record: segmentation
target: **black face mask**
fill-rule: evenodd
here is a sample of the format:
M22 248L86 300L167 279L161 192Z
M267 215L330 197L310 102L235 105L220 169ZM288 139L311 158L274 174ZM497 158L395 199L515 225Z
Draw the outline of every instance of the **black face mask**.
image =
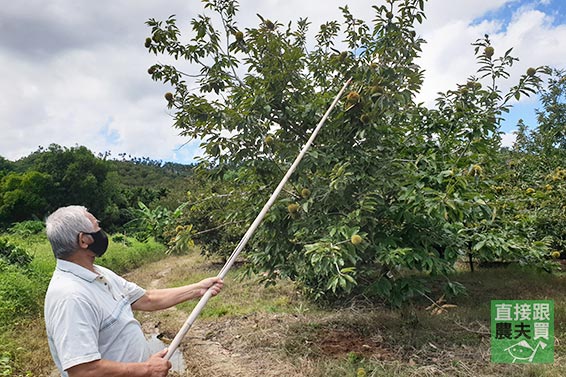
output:
M106 251L108 247L108 243L109 243L107 234L101 229L98 231L93 233L89 233L83 232L89 235L94 239L93 243L88 246L88 249L95 253L96 257L101 257Z

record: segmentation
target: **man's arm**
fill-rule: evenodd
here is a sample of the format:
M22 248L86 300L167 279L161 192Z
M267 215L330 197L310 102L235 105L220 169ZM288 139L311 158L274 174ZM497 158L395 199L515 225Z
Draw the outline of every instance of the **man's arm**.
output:
M154 311L168 308L191 299L198 298L204 295L208 289L212 287L212 295L214 296L219 293L223 286L223 280L217 277L204 279L197 283L175 288L158 289L148 290L142 297L132 304L132 309L144 311Z
M98 377L102 376L109 377L163 377L167 376L168 372L171 367L171 363L163 358L166 354L167 350L165 349L151 356L146 362L136 363L125 363L112 361L103 359L77 365L67 369L68 377Z

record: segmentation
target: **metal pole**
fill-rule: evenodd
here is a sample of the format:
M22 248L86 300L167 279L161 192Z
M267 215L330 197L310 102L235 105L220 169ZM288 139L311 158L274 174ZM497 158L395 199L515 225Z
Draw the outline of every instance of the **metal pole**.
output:
M217 276L223 279L226 275L238 256L249 240L270 208L304 156L336 104L351 81L351 77L343 86L313 132L310 137L289 169L263 208L249 228L224 266ZM165 359L169 360L178 347L180 343L212 295L212 290L208 289L206 293L201 298L169 346Z

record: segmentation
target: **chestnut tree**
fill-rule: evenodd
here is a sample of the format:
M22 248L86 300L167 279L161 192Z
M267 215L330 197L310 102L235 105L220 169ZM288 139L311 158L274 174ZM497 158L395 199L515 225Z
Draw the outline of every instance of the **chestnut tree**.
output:
M217 178L230 180L229 204L209 215L217 217L216 223L250 224L298 153L343 83L350 77L353 82L253 238L245 257L251 270L262 274L269 283L283 276L298 282L313 298L334 299L353 291L384 298L395 304L427 289L422 278L428 275L444 276L449 291L456 291L460 287L447 278L458 258L469 256L476 259L507 258L541 260L544 246L500 226L489 192L489 172L500 147L499 122L514 98L534 93L546 68L538 66L521 76L508 92L502 92L502 83L509 79L508 68L517 61L508 50L500 55L486 35L474 44L478 67L466 82L439 96L434 109L416 102L425 73L416 63L424 41L415 30L415 25L425 20L425 0L390 0L371 7L372 24L355 17L346 6L341 9L343 20L321 24L312 43L308 37L310 24L306 18L287 24L258 15L258 25L243 27L237 23L239 6L236 0L203 0L205 12L191 20L191 30L182 36L175 17L162 21L152 19L147 22L152 34L144 41L149 53L174 57L175 64L156 63L147 70L154 80L172 85L173 90L164 95L169 108L174 112L174 126L186 137L200 140L204 155L202 165Z

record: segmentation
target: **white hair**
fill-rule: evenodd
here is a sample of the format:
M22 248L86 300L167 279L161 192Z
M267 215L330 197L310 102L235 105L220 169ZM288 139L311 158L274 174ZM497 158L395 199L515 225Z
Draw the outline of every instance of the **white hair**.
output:
M68 257L79 248L78 236L80 232L89 232L94 231L94 226L91 221L87 216L88 210L85 206L71 205L73 206L62 207L53 212L46 220L46 229L47 237L51 245L55 257L59 259L64 259Z

